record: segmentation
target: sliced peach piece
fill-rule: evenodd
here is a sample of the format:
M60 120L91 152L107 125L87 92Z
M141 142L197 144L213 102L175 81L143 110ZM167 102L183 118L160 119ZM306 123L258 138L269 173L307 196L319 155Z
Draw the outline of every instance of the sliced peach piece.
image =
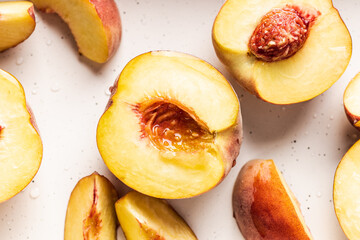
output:
M238 99L231 86L221 74L210 65L199 59L189 55L165 51L160 51L143 54L131 60L123 70L118 80L112 89L112 94L107 108L99 122L97 132L97 142L99 150L107 166L119 179L132 188L147 195L162 198L187 198L206 192L221 182L233 165L239 152L242 137L241 118Z
M102 176L95 172L92 175L82 178L76 185L70 196L66 215L64 239L67 240L116 240L117 221L115 209L114 205L118 197L117 193L113 185L106 177Z
M0 51L3 51L9 48L14 47L25 40L31 35L35 28L35 17L34 13L33 4L29 2L25 1L16 1L12 2L0 2Z
M344 102L344 106L347 117L351 124L359 130L360 130L360 78L360 73L355 76L355 77L348 85L344 93L343 102Z
M252 160L245 164L242 168L236 180L233 192L233 197L232 201L234 214L237 223L245 239L266 239L270 240L279 239L296 239L300 240L309 239L313 239L310 232L306 226L297 201L280 173L272 160Z
M313 98L325 91L337 81L345 70L350 60L352 49L352 43L350 35L338 12L333 6L331 0L296 0L292 1L286 0L258 0L254 1L240 0L228 0L223 6L216 19L213 26L213 43L218 56L241 85L250 92L265 101L276 104L290 104L305 101Z
M37 172L41 164L43 149L41 139L37 131L37 127L32 112L26 103L25 94L21 84L10 74L0 69L0 158L0 202L7 200L17 194L29 184Z
M191 229L187 224L169 204L164 200L153 198L134 191L127 194L116 202L115 206L118 219L123 230L127 240L154 240L177 239L196 240L197 238Z
M344 156L338 166L336 170L334 181L333 196L335 212L341 227L344 232L349 239L360 239L360 231L359 227L360 217L360 151L360 141L357 141L348 151Z
M99 63L105 63L116 51L120 43L121 35L121 22L119 12L116 3L112 0L31 0L35 5L39 9L49 13L55 12L68 24L70 29L73 34L78 46L80 53L92 60Z

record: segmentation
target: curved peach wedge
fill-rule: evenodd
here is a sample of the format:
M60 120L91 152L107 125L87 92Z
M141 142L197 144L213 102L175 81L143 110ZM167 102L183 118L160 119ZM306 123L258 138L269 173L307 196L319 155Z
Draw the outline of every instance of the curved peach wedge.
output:
M359 130L360 130L360 78L360 73L356 75L354 79L352 79L345 90L343 99L344 107L347 117L351 124Z
M295 239L300 240L309 239L313 239L305 223L296 199L293 195L285 181L272 160L252 160L245 164L242 168L236 180L233 192L233 196L232 200L234 215L239 228L245 239L259 240L264 239L272 240L277 239Z
M116 4L114 0L31 0L37 8L48 13L57 13L68 25L74 37L79 49L79 52L91 60L99 63L103 63L110 59L119 47L121 36L121 22L119 12Z
M265 101L276 104L291 104L309 100L324 92L337 81L345 70L350 60L352 51L352 41L349 33L337 10L333 6L331 0L312 1L308 0L260 0L256 1L238 0L227 0L220 11L214 23L212 35L214 48L218 56L241 85L251 93Z
M197 238L191 229L187 224L169 204L164 200L158 199L144 195L134 191L127 194L116 202L115 206L118 219L123 230L127 240L151 240L176 239L197 240Z
M29 184L37 172L41 163L43 151L42 141L37 131L37 128L33 114L26 102L24 90L19 82L10 74L0 69L0 157L0 202L7 200L17 194Z
M76 185L72 192L70 197L66 214L64 240L88 240L92 239L101 240L116 240L117 219L114 205L118 197L117 193L113 185L106 177L102 176L95 172L92 175L82 178Z
M348 239L360 239L360 230L358 226L360 221L360 212L359 208L360 194L360 147L360 141L357 141L348 151L344 156L337 167L334 179L333 197L334 203L335 212L341 227Z
M14 47L25 40L31 35L35 28L35 17L34 13L33 4L29 2L25 1L15 1L13 2L0 2L0 52L12 47Z
M240 105L236 95L231 86L227 81L217 70L207 63L193 56L169 51L159 51L142 54L130 61L123 70L119 78L112 89L112 95L106 110L99 122L97 130L97 142L100 153L106 164L113 174L130 187L140 192L154 197L165 198L187 198L206 192L221 182L233 165L239 152L242 136Z

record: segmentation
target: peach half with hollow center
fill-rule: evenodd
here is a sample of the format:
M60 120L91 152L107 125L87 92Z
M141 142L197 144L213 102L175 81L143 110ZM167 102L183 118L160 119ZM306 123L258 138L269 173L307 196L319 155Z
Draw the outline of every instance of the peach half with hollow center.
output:
M329 0L314 1L308 0L258 0L254 1L238 0L228 0L223 6L214 22L212 35L214 48L218 56L238 82L251 93L268 102L276 104L289 104L301 102L311 99L325 91L337 81L345 70L350 60L352 51L352 43L350 35L338 12Z
M105 177L95 172L91 175L83 178L77 183L70 196L66 214L64 237L65 240L116 240L117 219L114 205L118 197L115 189L111 182Z
M43 147L41 139L37 130L35 119L32 112L26 102L24 90L19 82L10 74L0 69L0 203L14 196L27 186L31 181L37 172L41 163L43 151Z
M360 130L360 81L360 73L359 73L351 80L346 89L344 93L343 100L345 112L350 123L359 130Z
M127 240L155 240L176 239L197 240L197 238L192 230L180 215L164 200L147 196L134 191L128 193L117 201L115 205L117 216Z
M220 183L230 170L239 152L242 137L241 118L238 99L231 86L223 76L209 64L195 57L185 54L167 51L159 51L142 54L129 62L112 88L112 94L105 112L99 122L97 132L97 144L102 157L108 167L119 179L132 188L147 195L162 198L183 198L195 196L207 191Z
M236 180L234 187L232 200L234 215L239 228L245 239L249 239L258 240L262 239L266 240L283 239L299 239L297 240L313 239L310 232L305 224L305 222L300 210L299 204L272 160L252 160L245 164L242 168Z
M28 38L32 34L34 30L36 25L35 21L34 8L32 3L25 1L15 1L13 2L0 2L0 52L12 47L14 47Z

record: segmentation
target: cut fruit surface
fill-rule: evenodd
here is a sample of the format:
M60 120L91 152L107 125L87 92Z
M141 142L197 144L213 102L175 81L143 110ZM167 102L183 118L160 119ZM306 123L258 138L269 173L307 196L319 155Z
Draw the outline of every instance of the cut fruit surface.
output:
M282 0L272 0L268 1L260 0L253 1L241 0L228 0L224 5L216 18L213 28L213 41L216 52L221 61L225 64L240 84L249 91L265 101L277 104L290 104L305 101L313 98L325 91L337 81L345 70L350 60L352 49L351 37L338 12L332 5L332 1L322 0L315 1L303 0L290 1ZM257 50L253 52L252 45L256 46Z
M357 74L353 80L351 80L346 89L344 93L343 101L346 114L349 120L353 126L360 130L360 121L359 123L360 117L360 73L358 74Z
M66 215L64 239L69 240L116 240L117 219L114 205L118 197L115 188L108 179L95 172L92 175L85 177L78 182L71 194L69 201Z
M41 139L37 131L35 120L29 107L27 106L24 91L20 83L10 74L2 70L0 70L0 155L0 203L14 196L27 186L36 174L40 166L43 151Z
M92 60L99 63L105 63L116 51L120 43L121 35L121 22L118 9L114 0L35 0L31 0L37 8L48 13L56 13L68 24L70 29L73 34L78 46L80 53Z
M309 239L313 239L310 232L306 226L297 201L280 173L272 160L252 160L245 164L242 168L235 182L232 201L234 214L236 221L245 239L266 239L270 240L277 239L296 239L300 240Z
M35 18L33 4L29 2L25 1L16 1L12 2L0 2L0 52L12 47L14 47L25 40L31 35L35 28Z
M136 190L151 196L165 198L181 198L194 196L203 193L218 184L228 173L239 152L242 135L239 102L235 93L230 85L222 75L210 65L199 59L185 54L163 51L143 54L130 61L124 69L112 90L112 95L107 108L99 122L97 132L97 141L99 150L106 164L113 173L126 184Z
M334 182L333 196L335 212L341 227L344 232L349 239L360 239L360 231L359 227L360 217L360 210L359 206L360 198L360 140L352 146L344 156L338 166L335 173Z
M118 219L123 230L127 240L154 240L177 239L196 240L197 238L191 229L187 224L165 200L158 199L147 196L137 192L131 192L126 195L116 202L115 206Z

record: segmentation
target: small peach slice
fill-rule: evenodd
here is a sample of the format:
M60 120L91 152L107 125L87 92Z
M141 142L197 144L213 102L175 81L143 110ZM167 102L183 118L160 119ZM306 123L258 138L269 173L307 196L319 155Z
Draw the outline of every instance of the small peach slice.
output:
M10 74L0 69L0 202L7 200L17 194L29 184L37 172L41 163L43 151L43 147L41 139L37 130L35 119L32 112L26 102L24 90L19 82Z
M348 119L353 126L360 130L360 73L356 75L354 79L352 79L345 90L343 99L345 111Z
M66 215L64 239L69 240L116 240L117 219L114 205L118 197L117 193L113 185L106 177L102 176L95 172L92 175L82 178L77 184L71 194L69 201Z
M337 10L333 5L331 0L258 0L254 1L242 0L227 0L220 11L213 25L213 42L216 53L221 60L240 84L251 93L263 100L275 104L291 104L310 100L330 88L341 76L347 67L351 57L352 49L352 41L349 33Z
M115 53L119 46L121 37L121 22L119 12L116 4L114 0L31 0L37 8L48 13L57 13L68 25L77 43L80 53L91 60L100 63L104 63Z
M360 217L360 141L357 141L347 152L342 159L337 167L334 179L333 196L335 212L341 227L344 232L349 239L360 239L360 231L359 227Z
M101 155L104 161L113 174L130 187L149 196L171 199L192 197L208 191L220 183L231 169L239 153L242 137L242 130L240 104L234 91L223 75L210 65L202 60L186 54L168 51L158 51L146 53L136 57L127 64L112 89L112 94L107 107L99 122L97 130L97 144Z
M252 160L245 164L242 168L236 180L233 192L233 196L232 200L234 215L239 228L245 238L254 240L261 239L266 239L270 240L279 239L288 239L299 240L312 239L311 233L306 226L297 201L293 195L285 181L272 160Z
M35 17L34 13L33 4L29 2L25 1L16 1L12 2L0 2L0 51L3 51L9 48L14 47L25 40L31 35L35 28Z
M147 196L134 191L127 194L116 202L115 206L118 219L123 230L127 240L154 240L177 239L196 240L197 238L191 229L186 223L165 200L163 200Z

